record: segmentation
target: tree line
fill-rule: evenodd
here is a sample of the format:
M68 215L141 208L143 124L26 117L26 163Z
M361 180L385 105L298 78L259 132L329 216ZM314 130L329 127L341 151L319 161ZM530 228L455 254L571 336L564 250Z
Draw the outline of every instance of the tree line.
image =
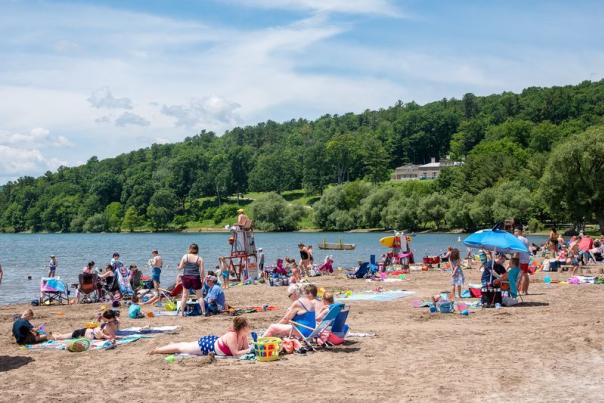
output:
M467 93L462 99L444 99L421 106L400 101L390 108L356 114L326 115L312 121L301 119L280 123L271 121L233 129L220 136L206 130L181 142L148 147L103 160L92 157L81 167L62 167L37 178L23 177L0 187L0 228L4 231L100 232L148 228L156 230L185 228L188 222L211 218L217 223L234 214L233 197L250 192L270 192L256 200L250 208L264 230L289 230L299 228L301 219L314 222L321 229L347 229L359 227L465 229L487 226L502 217L512 216L534 224L555 221L581 223L597 221L604 224L599 212L604 210L604 191L598 182L602 166L602 129L604 110L604 80L571 86L544 88L530 87L517 94L509 92L482 97ZM462 167L447 168L436 181L388 182L393 169L405 163L419 164L447 156L465 162ZM279 195L300 188L308 194L321 196L312 209L290 204Z

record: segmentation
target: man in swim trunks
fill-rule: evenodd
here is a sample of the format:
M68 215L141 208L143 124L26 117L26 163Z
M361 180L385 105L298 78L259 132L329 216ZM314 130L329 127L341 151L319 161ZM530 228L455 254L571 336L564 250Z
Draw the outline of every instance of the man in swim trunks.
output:
M163 266L163 261L161 256L159 255L158 250L153 250L151 254L152 256L151 260L152 274L152 278L155 290L156 289L157 291L160 287L160 280L161 270Z

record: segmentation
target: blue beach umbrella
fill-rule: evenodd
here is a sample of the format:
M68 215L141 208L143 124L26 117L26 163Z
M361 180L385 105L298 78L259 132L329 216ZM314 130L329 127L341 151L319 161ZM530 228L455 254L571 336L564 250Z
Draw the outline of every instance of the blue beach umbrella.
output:
M463 240L464 245L474 248L482 248L487 250L505 253L523 252L527 253L529 252L527 246L513 235L506 231L498 230L485 229L475 232Z

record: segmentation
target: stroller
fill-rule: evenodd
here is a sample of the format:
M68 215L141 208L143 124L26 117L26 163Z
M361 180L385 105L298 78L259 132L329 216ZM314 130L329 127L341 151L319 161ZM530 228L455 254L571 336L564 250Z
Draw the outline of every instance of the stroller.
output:
M77 299L78 303L89 303L98 302L100 295L99 297L98 285L99 281L98 277L96 273L81 273L78 277L79 282L77 290Z
M130 271L126 267L122 266L115 271L114 276L117 280L119 286L119 290L123 297L128 298L132 297L134 295L134 291L130 283Z
M55 302L62 304L69 304L68 293L67 285L58 277L42 277L40 283L40 305L49 305Z

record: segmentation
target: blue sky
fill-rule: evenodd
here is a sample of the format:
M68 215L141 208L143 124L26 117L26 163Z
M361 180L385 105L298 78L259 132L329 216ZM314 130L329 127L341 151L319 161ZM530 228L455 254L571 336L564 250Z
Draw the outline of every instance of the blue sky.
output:
M23 175L37 175L62 165L76 165L95 155L104 158L157 143L178 141L205 128L220 133L232 127L271 119L279 121L301 117L314 118L327 113L356 112L393 105L398 99L422 103L471 92L482 95L532 86L562 85L601 79L604 71L601 25L604 15L604 3L597 1L503 1L285 0L115 0L100 1L0 0L0 184Z

